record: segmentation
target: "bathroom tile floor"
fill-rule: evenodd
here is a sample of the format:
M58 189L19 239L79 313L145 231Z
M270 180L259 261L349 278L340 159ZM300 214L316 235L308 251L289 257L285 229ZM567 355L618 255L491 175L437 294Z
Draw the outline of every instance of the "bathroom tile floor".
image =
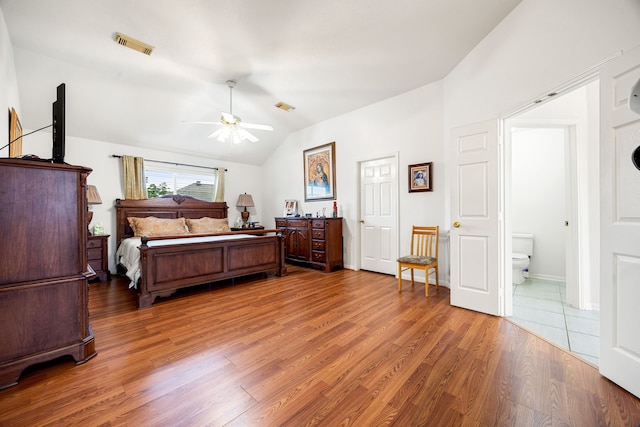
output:
M566 349L597 366L599 362L599 311L578 310L566 304L566 290L564 282L560 282L531 278L527 278L525 282L519 285L513 284L513 315L509 319L536 334Z

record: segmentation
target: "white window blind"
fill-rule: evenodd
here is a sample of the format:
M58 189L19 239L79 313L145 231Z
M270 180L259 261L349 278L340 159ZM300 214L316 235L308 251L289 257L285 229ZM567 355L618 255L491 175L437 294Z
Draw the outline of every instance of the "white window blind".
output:
M167 194L177 194L188 195L206 201L214 201L216 181L216 176L212 174L191 172L154 167L152 168L145 168L145 175L148 197L152 198Z

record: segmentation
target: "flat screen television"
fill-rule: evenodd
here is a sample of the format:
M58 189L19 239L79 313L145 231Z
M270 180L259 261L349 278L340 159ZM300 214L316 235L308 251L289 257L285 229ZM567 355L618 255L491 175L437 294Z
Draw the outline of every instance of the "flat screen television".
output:
M56 101L53 102L52 109L52 137L53 141L52 150L52 161L55 163L64 163L65 147L65 84L63 83L57 87L57 94Z

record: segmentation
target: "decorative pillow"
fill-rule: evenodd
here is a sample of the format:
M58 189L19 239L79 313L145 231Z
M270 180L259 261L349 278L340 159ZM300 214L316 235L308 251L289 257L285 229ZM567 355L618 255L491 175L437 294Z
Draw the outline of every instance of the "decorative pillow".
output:
M148 237L155 236L175 235L184 234L188 234L186 223L184 218L167 219L150 216L145 218L131 217L127 218L135 237L148 236Z
M204 218L194 219L187 218L186 221L188 228L191 233L222 233L231 231L228 224L228 220L225 218L216 219L218 218L202 217Z

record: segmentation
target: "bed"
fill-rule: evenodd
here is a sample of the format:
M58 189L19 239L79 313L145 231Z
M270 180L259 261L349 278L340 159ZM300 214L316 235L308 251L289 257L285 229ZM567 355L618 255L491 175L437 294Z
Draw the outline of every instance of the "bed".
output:
M207 202L187 196L174 195L155 199L139 200L116 200L116 236L118 247L118 259L125 253L124 247L128 245L129 261L124 261L128 276L137 292L138 308L150 307L157 297L167 297L182 288L259 273L272 274L282 276L287 274L284 258L284 239L280 230L234 231L220 233L172 234L161 236L140 236L136 239L129 218L182 219L195 221L202 219L227 219L227 207L225 202ZM140 261L134 261L137 254Z

